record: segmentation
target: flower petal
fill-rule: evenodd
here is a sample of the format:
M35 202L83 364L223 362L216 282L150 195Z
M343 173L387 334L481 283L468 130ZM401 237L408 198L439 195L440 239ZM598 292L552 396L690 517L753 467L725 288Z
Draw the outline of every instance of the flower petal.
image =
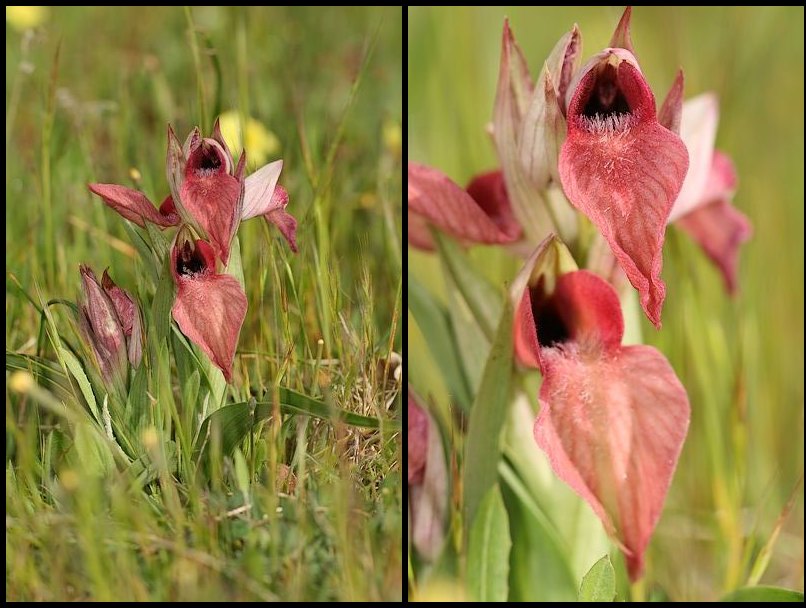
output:
M234 355L247 308L246 296L241 286L234 277L216 273L214 249L202 240L193 241L184 230L180 230L171 251L171 264L173 277L178 287L178 293L172 310L173 316L183 333L203 350L215 365L221 369L227 381L231 380Z
M275 225L280 231L288 243L291 250L296 254L298 250L296 240L296 236L297 220L290 214L283 209L276 209L266 214L265 217L268 222Z
M502 229L467 192L439 171L410 161L408 167L408 205L409 215L416 214L422 217L439 229L455 237L475 243L495 244L513 242L520 237L520 229L514 221L502 220L500 204L496 212L499 223L507 229ZM494 204L487 201L492 208Z
M678 220L676 225L690 235L700 246L706 254L718 267L722 273L728 293L735 294L737 289L737 275L738 253L740 245L752 236L752 227L747 217L733 207L729 202L729 198L736 186L736 175L732 164L727 156L717 151L714 155L711 173L702 199L708 202Z
M658 114L658 122L663 126L679 136L682 116L683 100L684 79L682 70L678 70L676 77Z
M573 345L569 347L545 349L543 355L547 367L540 393L541 409L534 427L535 440L547 454L554 472L589 503L608 531L618 539L625 554L630 578L636 581L643 569L644 553L658 520L687 431L690 412L686 393L666 359L654 348L646 346L631 346L618 349L608 357L593 349Z
M608 49L588 64L574 91L568 111L568 136L561 150L559 169L563 188L572 204L590 218L608 242L630 281L639 292L642 306L650 320L658 327L666 288L660 278L663 243L667 218L685 177L688 164L688 152L680 139L656 121L654 96L630 53L617 49Z
M99 283L93 271L88 266L81 264L80 271L85 299L85 303L80 305L79 328L85 340L92 348L105 381L113 381L121 386L125 385L126 369L126 340L118 315L112 302Z
M245 181L245 191L242 215L243 220L262 215L277 208L278 199L272 198L283 166L283 160L277 160L262 167L247 177Z
M239 179L229 174L232 168L224 150L214 139L203 139L191 152L186 164L184 177L179 194L183 207L195 220L213 245L225 265L228 260L230 243L238 227L241 215L242 185Z
M564 35L555 46L545 64L524 116L522 125L517 134L520 160L526 173L535 187L545 188L551 180L559 182L557 171L557 161L562 143L566 136L565 111L564 97L576 67L581 49L581 36L578 29L575 25L572 30Z
M617 26L611 39L610 47L621 48L629 51L635 56L630 34L631 6L627 6Z
M709 202L703 198L704 192L711 170L716 133L719 116L718 101L714 94L706 93L691 99L683 104L680 132L689 154L689 169L682 187L667 222L673 222L691 211L699 205Z
M123 186L112 184L92 183L88 185L90 191L101 197L106 204L125 218L144 228L146 220L161 227L176 226L179 222L178 215L167 208L160 207L159 211L143 193Z
M422 483L426 463L429 427L427 414L417 403L410 387L408 393L407 417L408 423L408 447L407 451L408 461L407 471L409 485Z
M104 270L102 278L102 285L103 289L111 301L119 319L125 335L130 337L134 318L137 307L129 293L117 286L108 274L108 270Z
M493 114L493 135L514 214L529 239L536 243L558 229L553 223L541 191L545 184L535 183L529 172L534 173L536 179L545 180L548 155L544 148L547 144L543 139L534 141L536 148L532 149L529 144L520 145L524 121L532 94L540 96L532 112L533 134L538 124L542 130L547 120L553 133L557 126L555 118L558 113L553 110L550 117L544 117L550 107L545 104L545 96L553 97L555 88L546 81L535 91L525 61L507 21L504 25L499 76ZM524 167L523 156L530 160L534 152L534 166ZM548 142L549 150L553 144Z
M440 433L433 418L424 410L422 410L427 419L428 432L422 447L426 450L425 463L421 482L408 487L412 517L412 541L419 554L425 559L431 561L435 560L441 551L445 541L445 523L448 507L448 473Z
M505 184L502 171L496 170L473 177L467 187L466 191L503 234L521 236L522 232L521 228L513 214Z

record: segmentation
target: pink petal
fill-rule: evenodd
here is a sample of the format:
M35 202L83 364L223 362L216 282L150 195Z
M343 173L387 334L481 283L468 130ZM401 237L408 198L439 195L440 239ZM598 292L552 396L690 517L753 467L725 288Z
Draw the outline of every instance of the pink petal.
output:
M178 239L172 250L172 271L179 290L172 310L173 317L183 333L203 350L216 366L220 368L228 382L232 379L232 367L239 335L247 309L246 295L235 277L215 273L215 255L212 247L200 240L194 244Z
M223 149L226 155L229 159L230 165L233 165L233 157L223 136L220 129L220 125L219 118L216 118L212 135L212 139L219 143Z
M559 171L565 193L574 206L588 216L606 239L633 286L639 291L642 306L650 320L658 327L666 288L660 278L663 243L667 218L685 177L688 164L688 154L681 140L656 121L654 96L630 54L623 50L609 49L588 64L574 90L568 112L568 136L561 150Z
M625 10L614 32L609 46L611 47L624 49L635 55L630 34L631 8L629 5Z
M679 136L682 116L683 100L684 79L682 70L678 70L677 74L668 94L658 114L658 122L663 126Z
M437 248L431 236L428 222L421 216L415 213L409 208L407 212L406 232L408 241L413 247L426 251L432 251Z
M296 241L296 234L297 222L294 217L283 209L275 209L265 215L266 220L277 227L283 235L293 252L297 253L298 249Z
M408 390L408 398L407 414L408 424L408 464L407 468L409 485L422 483L426 462L429 427L427 415L417 403L411 389Z
M728 292L733 295L737 290L737 275L738 255L741 244L749 239L752 234L752 227L747 217L737 210L724 198L698 208L678 220L675 224L691 236L721 271Z
M668 222L673 222L694 209L699 205L709 202L703 198L704 192L711 170L716 133L719 116L718 101L714 94L707 93L689 100L683 104L680 132L689 154L689 169L681 189L669 217Z
M608 531L618 539L624 552L631 580L636 580L642 574L645 551L661 513L665 499L687 431L689 420L689 405L686 393L666 359L654 348L646 346L631 346L618 349L605 356L596 345L572 344L561 348L544 349L543 355L546 371L540 393L541 409L534 428L535 440L548 456L554 472L589 503Z
M135 368L139 366L142 354L142 330L139 309L134 299L128 292L117 286L105 269L102 279L102 287L111 301L116 311L127 340L127 351L130 364Z
M116 311L125 335L130 337L134 318L137 307L129 293L117 286L109 275L105 269L102 278L102 287L111 301Z
M424 462L420 464L418 455L410 466L422 474L415 473L414 479L410 479L408 490L412 523L412 543L420 555L425 559L431 561L435 560L441 551L445 541L445 524L448 508L448 491L449 477L440 434L435 422L428 412L421 409L419 415L425 417L426 433L422 434L418 425L423 424L421 419L417 419L414 431L416 438L415 445L409 444L410 459L412 452L422 455ZM410 389L408 403L417 405Z
M263 215L277 208L277 200L273 196L283 165L283 160L277 160L262 167L247 177L245 181L245 191L242 215L243 220Z
M228 259L230 244L240 222L242 198L242 186L240 181L229 173L232 169L224 151L218 143L211 139L203 139L191 152L187 160L184 177L179 194L183 207L196 221L215 248L216 252L226 265Z
M513 242L519 238L520 230L515 221L502 220L500 204L496 214L501 228L470 195L441 172L417 163L409 162L408 169L408 205L409 215L417 214L441 230L457 238L475 243L484 243L488 244ZM487 201L490 207L495 207L494 203Z
M502 233L521 236L522 232L521 228L513 214L505 184L502 171L497 170L475 176L466 188L467 192L487 216L499 229Z
M88 185L90 191L101 197L106 204L125 218L145 228L145 220L162 227L178 225L179 219L176 213L171 213L168 208L157 210L148 198L141 192L123 186L112 184L93 183Z

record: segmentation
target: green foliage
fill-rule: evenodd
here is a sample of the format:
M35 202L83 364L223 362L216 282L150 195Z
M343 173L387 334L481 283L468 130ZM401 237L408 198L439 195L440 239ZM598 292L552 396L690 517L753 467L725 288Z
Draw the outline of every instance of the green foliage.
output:
M499 489L496 484L487 493L480 505L469 534L467 574L468 584L471 594L478 602L503 602L507 600L508 594L509 557L511 546L510 533L507 512Z
M615 600L616 590L615 572L608 556L606 555L597 561L583 578L580 587L578 597L579 601L584 602L611 602Z
M733 591L722 598L721 601L728 602L804 602L804 596L803 592L769 586L758 586L754 587L746 587Z

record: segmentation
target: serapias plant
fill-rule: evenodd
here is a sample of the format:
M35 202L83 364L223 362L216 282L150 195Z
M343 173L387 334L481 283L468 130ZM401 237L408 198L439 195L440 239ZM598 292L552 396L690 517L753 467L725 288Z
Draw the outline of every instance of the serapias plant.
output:
M501 169L474 177L465 190L437 169L410 160L408 172L409 245L422 250L437 250L457 284L466 280L456 272L457 251L444 236L454 237L461 245L482 244L503 246L527 262L510 287L512 327L497 333L491 350L508 343L520 368L540 370L539 413L533 427L535 444L547 454L553 472L589 504L624 555L630 580L643 576L646 549L659 519L691 418L687 393L664 354L648 346L623 344L626 306L635 292L648 319L660 330L666 286L660 277L666 225L674 224L693 237L722 272L728 292L735 293L738 249L751 233L749 221L730 204L737 178L728 156L714 151L717 117L716 97L706 93L683 104L683 74L681 70L660 106L642 71L630 38L631 9L627 7L608 46L581 67L581 35L576 25L558 41L534 82L508 23L504 23L500 68L491 132ZM501 307L477 304L483 297L470 283L459 287L481 328L494 328L497 318L484 318ZM489 404L475 400L469 423L504 418L477 414L474 408L508 408L508 402ZM481 385L497 364L491 355ZM496 466L488 466L487 484L494 484ZM637 329L636 318L627 317L627 325ZM471 450L473 427L465 444ZM509 340L496 337L509 330ZM485 455L495 463L498 453Z
M229 381L237 342L247 309L246 294L236 278L225 273L233 241L242 220L262 216L279 228L292 250L296 251L296 219L284 210L288 204L288 194L278 183L283 160L273 161L246 178L246 150L241 154L237 167L216 121L211 138L203 138L198 128L193 129L181 146L169 125L166 164L170 193L157 209L143 193L120 185L95 183L89 185L90 190L125 218L141 226L149 222L162 228L181 226L171 246L171 271L177 287L176 299L172 309L173 317L186 336L203 350Z

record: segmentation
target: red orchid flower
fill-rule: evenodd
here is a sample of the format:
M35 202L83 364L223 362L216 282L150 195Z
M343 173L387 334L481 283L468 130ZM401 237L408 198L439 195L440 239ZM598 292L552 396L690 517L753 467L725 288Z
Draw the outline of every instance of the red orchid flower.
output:
M573 271L558 275L544 271L546 253L552 243L549 238L533 255L514 283L517 311L514 331L516 355L522 364L540 369L544 377L539 396L541 408L534 427L535 442L546 452L554 472L588 502L607 530L618 542L626 558L630 579L635 580L642 574L645 551L659 517L689 425L689 405L686 392L665 357L651 346L622 346L624 326L618 295L607 282L587 270Z
M411 540L420 555L425 559L433 561L441 552L445 539L445 521L448 503L448 475L439 430L434 420L429 413L418 404L418 397L409 386L407 411L408 425L408 486Z
M224 264L228 262L229 248L241 221L252 217L263 216L278 227L293 251L297 251L295 236L296 220L285 211L288 201L288 193L277 183L282 167L282 160L269 163L244 179L245 150L237 166L221 134L218 119L211 138L202 138L197 127L192 131L181 147L170 125L168 129L168 149L166 159L166 169L171 192L157 210L143 193L119 185L94 183L89 185L89 190L102 197L105 203L127 219L143 227L147 221L163 228L184 222L194 227L203 237L208 239Z
M650 320L658 327L666 288L660 277L665 226L688 169L688 153L681 139L658 121L654 96L640 69L629 38L630 8L623 15L609 48L598 54L581 69L568 89L567 136L560 153L559 172L565 194L573 205L591 219L607 241L631 283L639 292L642 307Z
M126 384L127 363L136 368L140 364L142 353L142 330L138 306L130 294L116 285L105 270L102 277L102 283L99 283L93 271L87 265L81 265L80 269L85 301L79 305L79 329L82 336L93 352L102 376L106 382L117 382L122 387Z
M184 334L204 351L214 364L221 369L227 381L231 380L234 357L239 335L247 309L247 299L242 287L234 277L218 273L216 267L216 255L212 246L204 240L194 239L188 227L183 226L177 234L171 250L171 268L173 277L178 289L172 312L173 317Z
M434 247L428 225L433 226L464 242L484 244L501 244L512 243L521 237L521 229L512 213L501 172L497 171L478 176L471 182L466 191L438 170L413 162L408 163L408 241L415 247L431 251Z
M690 156L690 168L668 220L690 235L700 246L721 271L728 292L734 294L737 289L737 269L739 246L752 235L752 227L748 219L730 204L737 182L736 172L730 159L727 155L714 149L719 110L716 95L709 93L703 94L682 103L682 76L678 76L680 87L673 86L663 106L670 109L659 117L661 122L671 130L679 130Z

